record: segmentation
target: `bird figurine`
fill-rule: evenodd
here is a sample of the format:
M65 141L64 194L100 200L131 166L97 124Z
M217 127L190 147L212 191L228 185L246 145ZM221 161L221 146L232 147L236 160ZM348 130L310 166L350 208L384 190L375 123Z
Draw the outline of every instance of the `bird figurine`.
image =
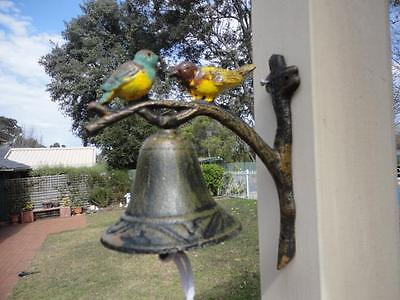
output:
M192 62L185 61L170 69L170 75L178 78L194 99L199 100L204 100L209 103L213 102L217 95L226 90L237 86L243 82L247 75L255 69L255 64L242 65L239 69L232 70L211 66L198 67Z
M134 56L133 60L125 62L115 70L102 86L103 92L104 92L100 100L101 104L107 104L117 96L126 102L137 100L147 95L151 88L156 75L156 68L158 60L158 56L150 50L140 50Z

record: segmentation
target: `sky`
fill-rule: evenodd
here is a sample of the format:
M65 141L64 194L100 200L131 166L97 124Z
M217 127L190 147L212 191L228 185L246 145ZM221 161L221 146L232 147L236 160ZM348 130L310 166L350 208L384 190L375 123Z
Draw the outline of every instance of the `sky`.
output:
M71 129L71 120L60 112L56 103L52 102L45 86L51 81L44 71L43 67L38 64L40 57L48 53L51 49L51 42L62 43L61 33L64 27L64 21L68 21L80 14L80 4L83 0L0 0L0 116L16 119L19 125L29 130L33 130L37 138L41 138L43 145L48 146L56 142L71 147L81 147L81 140L73 135Z
M81 140L73 135L71 131L71 120L60 112L56 103L52 102L45 86L50 80L38 62L39 58L51 50L51 42L62 43L61 33L64 28L64 23L81 14L80 5L84 0L0 0L0 116L16 119L19 125L24 127L29 131L34 131L37 138L41 138L42 144L48 146L56 142L71 147L81 146Z

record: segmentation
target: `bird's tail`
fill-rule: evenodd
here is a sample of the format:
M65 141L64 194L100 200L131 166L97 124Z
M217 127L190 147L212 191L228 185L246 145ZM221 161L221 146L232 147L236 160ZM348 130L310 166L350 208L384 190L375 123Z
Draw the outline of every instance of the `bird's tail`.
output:
M238 70L239 74L244 77L246 76L256 68L256 65L254 64L249 64L241 66Z

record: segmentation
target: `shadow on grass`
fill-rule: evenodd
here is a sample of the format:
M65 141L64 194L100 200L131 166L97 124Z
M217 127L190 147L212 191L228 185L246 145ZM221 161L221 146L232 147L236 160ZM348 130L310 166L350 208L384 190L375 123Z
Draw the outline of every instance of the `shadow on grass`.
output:
M256 272L246 272L235 277L230 281L215 287L211 290L198 294L195 297L196 300L218 300L222 299L227 300L245 300L260 299L260 284L259 274Z

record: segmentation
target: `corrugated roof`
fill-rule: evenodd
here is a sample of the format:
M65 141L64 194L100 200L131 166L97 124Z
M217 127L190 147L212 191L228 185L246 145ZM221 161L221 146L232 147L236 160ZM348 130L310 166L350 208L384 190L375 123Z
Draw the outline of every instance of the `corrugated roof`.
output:
M31 170L31 167L27 165L10 160L6 159L0 158L0 171L26 171Z
M78 148L11 148L5 156L5 158L31 166L33 168L37 168L43 166L62 166L75 167L94 166L96 162L96 147L80 147Z

